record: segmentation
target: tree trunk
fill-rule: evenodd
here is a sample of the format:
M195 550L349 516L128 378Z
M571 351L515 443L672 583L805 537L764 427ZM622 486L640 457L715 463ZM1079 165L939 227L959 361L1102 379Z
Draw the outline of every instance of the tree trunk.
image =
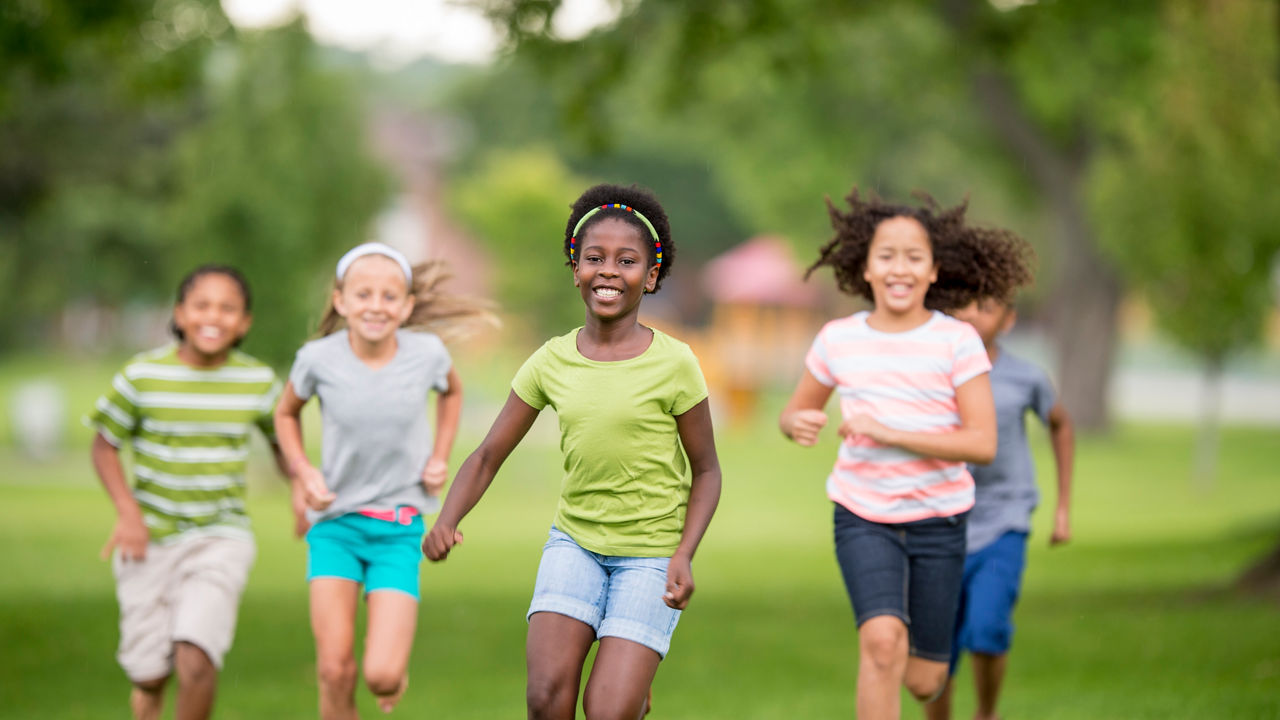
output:
M1220 437L1220 417L1222 386L1223 360L1220 356L1207 359L1202 379L1200 407L1194 453L1193 468L1193 481L1197 488L1203 491L1211 489L1215 477Z
M1108 401L1118 328L1118 311L1123 292L1119 276L1099 253L1079 191L1088 155L1083 146L1067 151L1057 148L1040 128L1027 116L1007 78L997 70L977 70L974 75L975 94L989 122L1014 156L1021 159L1046 202L1053 219L1057 265L1051 284L1049 319L1056 346L1057 369L1063 401L1078 428L1098 431L1108 429L1110 421Z

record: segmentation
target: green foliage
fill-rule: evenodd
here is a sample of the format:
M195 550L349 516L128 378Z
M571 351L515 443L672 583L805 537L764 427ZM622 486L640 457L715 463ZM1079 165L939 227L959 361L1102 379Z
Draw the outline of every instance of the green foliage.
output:
M1272 309L1271 278L1280 244L1280 206L1265 199L1280 173L1280 87L1274 74L1280 52L1274 30L1277 20L1275 3L1256 1L1213 4L1171 2L1162 27L1157 62L1150 68L1142 97L1125 114L1114 148L1097 163L1091 200L1106 222L1099 224L1106 248L1149 299L1159 326L1176 341L1214 366L1261 339L1266 314Z
M214 0L128 0L110 3L88 3L65 0L28 0L0 5L0 159L0 283L14 303L0 320L0 350L46 338L51 320L67 301L84 300L116 305L138 295L155 297L166 265L156 251L168 167L162 149L192 121L205 56L229 26Z
M344 249L366 240L371 218L385 198L388 180L367 150L361 107L347 78L318 68L316 48L299 21L280 30L243 38L237 47L223 49L212 65L230 76L213 88L209 118L179 143L175 199L168 209L165 240L173 250L172 278L199 264L213 261L238 266L247 276L255 295L255 323L244 349L278 366L285 366L320 317L330 287L329 270Z
M561 334L583 323L584 311L563 251L564 232L571 204L590 183L576 176L546 147L515 151L494 151L480 161L477 171L453 185L449 201L452 210L483 243L496 264L499 301L504 310L519 315L526 330L535 339Z

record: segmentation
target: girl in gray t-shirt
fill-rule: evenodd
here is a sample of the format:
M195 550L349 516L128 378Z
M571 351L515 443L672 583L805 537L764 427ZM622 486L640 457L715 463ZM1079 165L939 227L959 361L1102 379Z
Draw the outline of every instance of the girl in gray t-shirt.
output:
M291 477L306 497L312 526L307 535L311 618L316 644L321 716L354 715L357 668L354 656L354 622L361 584L369 606L362 674L384 713L393 709L407 686L407 669L416 623L424 513L436 511L447 474L447 463L459 423L462 400L460 381L441 338L433 331L411 332L406 327L448 333L492 316L480 305L440 294L437 285L445 276L439 262L412 267L403 255L389 246L371 242L349 251L338 263L332 299L317 338L300 348L274 416ZM301 409L312 396L319 398L323 429L322 464L317 470L304 452L300 423ZM427 420L428 395L437 393L435 439Z

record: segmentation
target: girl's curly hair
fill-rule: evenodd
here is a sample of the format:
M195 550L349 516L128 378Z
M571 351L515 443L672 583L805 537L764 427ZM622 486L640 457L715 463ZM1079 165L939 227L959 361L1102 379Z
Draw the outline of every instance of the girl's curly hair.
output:
M864 278L869 249L878 225L885 220L896 217L907 217L918 221L926 230L937 272L937 280L929 287L924 305L931 310L948 311L960 308L975 300L990 298L1009 303L1017 288L1030 284L1033 278L1033 251L1023 239L1010 230L967 226L964 221L969 201L943 210L929 194L918 192L913 195L922 202L919 207L886 203L873 194L864 200L855 186L845 199L851 210L842 213L827 197L826 204L836 236L821 249L819 259L806 270L805 279L822 265L832 266L839 289L874 303L873 291Z
M654 289L655 294L660 288L663 280L669 273L676 257L676 247L671 237L668 216L655 195L649 190L636 185L598 184L589 188L572 204L563 240L563 251L568 265L572 265L570 243L576 224L589 210L608 204L618 203L632 207L651 223L661 243L663 255ZM588 229L599 221L610 218L620 219L635 227L645 241L652 241L652 235L644 223L631 212L622 209L610 208L594 214L579 230L579 236L585 236ZM649 266L656 262L656 248L652 242L648 242Z

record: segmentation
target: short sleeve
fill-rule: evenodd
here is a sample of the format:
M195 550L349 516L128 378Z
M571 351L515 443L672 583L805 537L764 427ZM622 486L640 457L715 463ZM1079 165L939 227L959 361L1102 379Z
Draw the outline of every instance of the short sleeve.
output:
M537 410L541 410L547 406L549 399L542 382L543 368L549 352L546 344L533 353L518 370L512 382L512 389L526 404Z
M959 387L970 380L982 374L990 372L991 368L990 358L982 342L981 338L973 327L967 323L956 322L958 330L953 352L953 361L951 379L953 387Z
M264 396L264 410L255 421L255 424L269 442L274 445L277 441L274 424L274 411L282 390L282 385L278 379L273 379L272 385Z
M684 345L672 379L672 386L674 390L671 406L668 411L675 416L683 415L704 400L708 395L708 389L697 359L691 349Z
M310 351L312 346L308 344L303 346L296 355L294 363L290 371L289 380L297 397L304 401L309 399L315 392L316 378L314 372L314 353Z
M833 387L838 383L830 370L829 360L830 358L825 339L827 329L824 327L815 338L805 358L805 366L812 376L821 383L829 387Z
M429 380L430 387L437 392L443 393L449 390L448 376L452 365L452 359L442 340L437 336L432 334L423 336L429 343L429 350L432 355L432 361Z
M110 389L96 401L93 411L84 418L86 424L101 434L109 443L118 448L124 444L125 440L135 434L140 420L140 412L138 402L138 392L122 369L113 378Z
M1044 424L1048 425L1050 412L1057 402L1056 392L1046 373L1036 367L1031 390L1031 401L1030 406L1032 410Z

